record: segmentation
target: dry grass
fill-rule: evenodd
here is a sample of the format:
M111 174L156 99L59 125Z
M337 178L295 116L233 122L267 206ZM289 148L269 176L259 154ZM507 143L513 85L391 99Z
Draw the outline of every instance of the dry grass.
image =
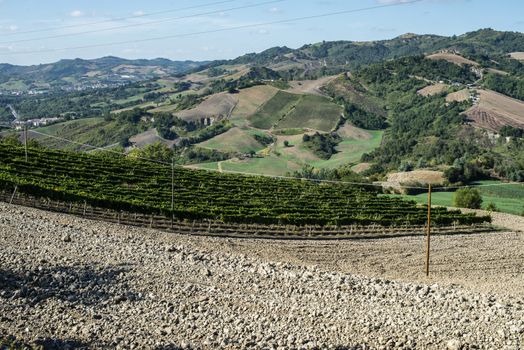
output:
M141 148L154 143L159 142L171 147L174 143L174 141L166 140L160 137L156 129L151 129L147 131L134 136L129 139L136 147Z
M239 128L235 127L222 134L216 136L211 139L201 143L198 146L210 149L215 149L224 152L238 152L247 153L251 151L257 151L265 147L257 141L254 137Z
M316 80L293 81L289 82L291 88L286 91L294 93L305 94L324 95L324 93L319 89L323 86L329 83L338 76L327 76Z
M459 65L463 65L467 64L475 66L478 66L478 63L475 62L458 55L450 53L438 53L427 56L428 59L439 60L445 60L452 63Z
M395 184L417 183L424 184L441 185L444 183L444 179L443 172L439 171L425 170L416 170L408 172L400 172L388 174L387 181L389 183Z
M478 90L480 97L480 101L478 105L474 106L464 113L470 120L474 126L490 130L497 131L504 125L510 125L515 127L524 128L524 102L511 98L499 93L489 90Z
M178 112L175 112L177 116L185 120L198 120L203 117L216 118L228 118L238 102L238 97L234 94L230 94L226 92L210 95L201 103L196 107L192 109Z
M446 101L449 102L462 102L468 100L470 100L469 99L471 95L468 89L464 89L459 91L451 93L446 96Z
M449 87L449 85L441 83L438 83L431 85L417 91L417 93L424 97L436 95L446 91Z
M370 168L372 164L370 163L360 163L356 165L351 169L357 173L361 173L369 169L371 169Z
M342 127L338 129L337 134L343 138L348 138L360 140L368 140L372 138L372 135L368 132L367 131L354 126L348 123L345 123Z
M512 52L514 53L510 53L510 56L515 59L520 60L524 60L524 52Z
M247 117L255 113L259 107L270 99L277 93L278 89L274 87L265 85L261 85L240 90L240 91L237 95L238 103L233 111L233 115L236 117Z

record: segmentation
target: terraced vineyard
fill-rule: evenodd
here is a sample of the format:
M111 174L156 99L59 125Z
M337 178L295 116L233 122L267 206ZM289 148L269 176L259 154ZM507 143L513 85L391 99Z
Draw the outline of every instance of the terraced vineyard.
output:
M0 143L0 187L12 190L16 185L19 192L66 201L84 202L97 207L146 213L173 214L178 220L194 220L209 219L232 223L246 223L296 225L361 225L376 224L385 226L394 225L423 225L426 218L426 210L412 202L394 198L380 196L374 191L344 184L319 184L310 181L226 174L176 168L174 174L174 209L171 213L171 167L112 155L104 156L53 150L29 149L29 162L25 162L24 148ZM489 217L479 217L437 207L433 212L434 223L442 225L456 224L471 224L489 221Z

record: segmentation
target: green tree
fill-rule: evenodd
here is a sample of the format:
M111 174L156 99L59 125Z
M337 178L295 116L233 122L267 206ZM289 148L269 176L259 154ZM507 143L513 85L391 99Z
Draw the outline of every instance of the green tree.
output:
M454 195L453 200L454 206L459 207L466 208L477 209L481 208L482 202L482 197L478 189L471 188L463 188L456 191Z

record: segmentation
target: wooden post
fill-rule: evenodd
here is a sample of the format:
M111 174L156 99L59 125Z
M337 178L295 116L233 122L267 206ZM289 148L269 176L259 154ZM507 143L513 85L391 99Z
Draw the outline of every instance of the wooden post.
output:
M16 184L12 195L10 199L9 204L12 204L12 202L17 191L17 186Z
M27 128L27 124L24 124L24 138L25 156L25 161L28 162L28 139Z
M426 276L429 276L430 253L430 243L431 223L431 184L429 184L428 189L428 214L427 219L428 217L427 226L427 231L426 250Z
M174 155L172 159L171 170L172 170L171 175L172 175L171 178L172 181L171 186L171 210L173 213L174 209L174 161Z

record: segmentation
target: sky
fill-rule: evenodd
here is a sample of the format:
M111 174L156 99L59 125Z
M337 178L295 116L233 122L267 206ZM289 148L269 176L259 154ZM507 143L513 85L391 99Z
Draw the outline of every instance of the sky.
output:
M274 46L287 46L293 48L320 41L343 40L363 41L393 38L404 33L457 35L482 28L524 32L524 0L417 0L321 0L154 0L0 0L0 63L27 65L53 62L66 58L95 58L112 55L127 58L168 58L174 60L207 60L235 58L246 53L259 52ZM321 15L336 12L346 12L337 15L288 21L293 19Z

